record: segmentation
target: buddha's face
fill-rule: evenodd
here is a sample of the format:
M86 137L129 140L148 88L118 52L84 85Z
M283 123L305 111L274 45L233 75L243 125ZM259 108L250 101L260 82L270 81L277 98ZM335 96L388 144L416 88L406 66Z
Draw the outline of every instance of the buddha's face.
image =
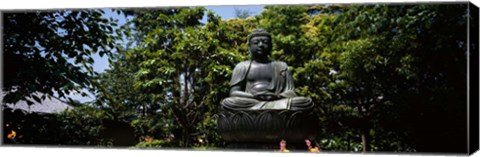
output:
M255 36L253 37L252 37L249 43L249 49L252 54L252 57L261 58L269 57L267 56L270 54L271 48L271 39L267 36Z

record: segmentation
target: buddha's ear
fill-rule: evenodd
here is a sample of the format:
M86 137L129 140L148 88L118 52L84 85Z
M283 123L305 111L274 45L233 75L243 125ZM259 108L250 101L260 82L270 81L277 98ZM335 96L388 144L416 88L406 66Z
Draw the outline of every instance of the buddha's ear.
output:
M288 72L287 69L282 69L280 72L281 77L282 76L286 76L287 72Z

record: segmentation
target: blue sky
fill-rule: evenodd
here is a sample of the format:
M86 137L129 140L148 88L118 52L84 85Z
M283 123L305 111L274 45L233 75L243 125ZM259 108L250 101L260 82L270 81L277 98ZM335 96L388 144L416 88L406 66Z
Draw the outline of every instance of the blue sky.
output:
M250 12L252 16L254 16L258 14L263 10L264 6L265 5L238 5L236 6L206 6L205 8L212 11L216 14L222 17L222 19L226 20L227 19L235 18L235 9L245 10ZM95 71L99 72L103 72L107 69L109 69L109 65L107 56L101 57L97 54L96 54L92 56L95 62L94 61L93 67ZM122 15L119 15L110 11L106 11L105 13L105 17L109 18L111 17L115 19L118 19L119 25L121 25L125 24L127 19ZM77 100L81 102L90 101L94 99L93 96L87 97L83 97L79 95L75 94L72 94L68 96L75 100ZM206 13L204 17L202 20L203 23L206 23L207 18L206 17Z

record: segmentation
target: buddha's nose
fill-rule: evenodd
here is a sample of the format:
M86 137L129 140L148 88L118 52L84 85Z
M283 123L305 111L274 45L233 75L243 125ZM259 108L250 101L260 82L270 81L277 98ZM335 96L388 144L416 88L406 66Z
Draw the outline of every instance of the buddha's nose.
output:
M259 42L258 46L261 47L263 47L264 43L263 45L263 42Z

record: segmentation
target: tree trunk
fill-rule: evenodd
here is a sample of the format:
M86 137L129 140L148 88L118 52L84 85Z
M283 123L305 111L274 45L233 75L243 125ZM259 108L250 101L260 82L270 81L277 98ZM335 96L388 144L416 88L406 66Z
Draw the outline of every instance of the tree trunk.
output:
M189 146L189 132L188 127L184 127L183 129L182 127L182 135L183 133L182 137L183 147L185 147L185 148Z
M366 127L362 129L361 133L362 143L363 153L368 152L366 151L371 151L370 144L370 137L369 130L371 130L367 127Z

